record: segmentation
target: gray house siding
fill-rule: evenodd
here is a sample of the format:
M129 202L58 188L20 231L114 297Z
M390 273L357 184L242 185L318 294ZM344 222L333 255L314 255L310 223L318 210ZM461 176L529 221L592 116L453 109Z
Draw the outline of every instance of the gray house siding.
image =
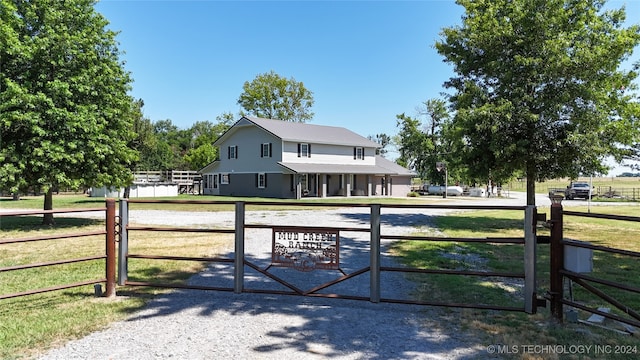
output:
M282 160L282 141L276 137L254 126L244 126L236 129L233 137L227 139L219 144L219 154L221 161L216 171L223 173L226 172L230 173L235 172L239 173L272 172L280 172L281 168L276 163ZM261 156L262 144L271 144L270 157ZM237 152L234 158L230 158L230 147L233 147L232 153Z
M219 184L219 195L224 196L237 196L256 197L279 198L296 198L295 187L291 185L291 176L287 174L275 173L264 173L266 178L266 183L264 187L258 187L258 173L229 173L229 184Z
M392 176L394 177L386 176L376 176L371 180L373 181L372 185L373 189L372 190L374 195L399 196L405 196L411 192L411 176Z
M405 196L411 192L411 177L403 176L399 176L397 177L392 177L390 181L391 181L391 189L389 195L394 196Z

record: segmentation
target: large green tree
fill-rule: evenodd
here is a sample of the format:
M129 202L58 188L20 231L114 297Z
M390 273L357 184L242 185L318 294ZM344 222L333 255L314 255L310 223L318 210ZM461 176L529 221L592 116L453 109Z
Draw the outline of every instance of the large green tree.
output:
M454 67L455 75L444 86L455 91L450 98L456 113L448 136L458 140L456 154L476 177L492 178L498 183L519 172L527 177L527 204L535 204L535 181L550 178L605 172L604 159L611 155L620 160L624 154L625 145L631 145L636 140L639 129L636 85L637 65L631 70L622 70L619 65L627 60L640 41L640 26L624 27L625 9L604 10L604 1L596 0L457 0L465 9L461 25L443 29L435 49Z
M403 114L397 115L397 126L401 128L397 137L400 154L399 163L416 170L422 179L426 179L431 183L444 183L444 175L436 169L436 163L442 161L449 163L448 157L450 153L449 147L444 141L443 131L450 118L446 101L436 98L425 101L417 108L417 117L410 117Z
M280 76L273 71L258 75L255 79L250 82L245 82L243 86L243 92L240 96L237 102L244 110L242 116L245 112L253 116L295 122L305 122L312 119L314 114L311 110L314 103L313 93L307 89L302 82L298 82L293 78L288 79Z
M192 145L185 155L183 160L188 164L190 169L197 171L218 158L218 149L212 145L225 131L229 129L232 124L232 116L231 119L227 113L217 117L217 122L213 123L208 121L200 121L193 124L189 131L190 131L192 139Z
M77 188L83 185L123 186L132 180L130 166L138 154L128 146L133 137L134 101L127 93L132 82L120 59L114 32L107 29L108 21L95 11L93 0L0 0L0 132L2 139L0 154L0 188L13 192L24 191L29 188L38 188L45 192L44 210L52 209L52 191L57 187ZM44 223L54 223L51 214L45 216Z
M395 161L399 164L410 169L414 170L423 178L427 178L428 155L433 153L435 147L433 143L426 133L421 130L422 124L420 120L414 117L407 116L403 113L396 116L397 120L397 126L401 129L396 137L398 144L399 158Z

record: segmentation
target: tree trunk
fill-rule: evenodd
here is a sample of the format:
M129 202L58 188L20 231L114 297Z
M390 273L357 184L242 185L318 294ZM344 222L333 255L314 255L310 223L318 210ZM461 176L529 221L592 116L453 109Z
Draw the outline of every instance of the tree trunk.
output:
M44 206L44 210L52 210L53 208L53 200L52 202L53 189L51 186L47 191L45 195ZM49 213L48 214L44 214L43 221L43 225L55 225L55 221L53 215L54 214Z
M20 193L16 192L17 193L13 193L12 196L12 200L17 201L21 200L20 199Z
M536 177L534 172L532 171L527 171L527 183L526 185L527 189L526 193L527 191L526 197L527 195L527 205L536 205L535 192L535 185Z

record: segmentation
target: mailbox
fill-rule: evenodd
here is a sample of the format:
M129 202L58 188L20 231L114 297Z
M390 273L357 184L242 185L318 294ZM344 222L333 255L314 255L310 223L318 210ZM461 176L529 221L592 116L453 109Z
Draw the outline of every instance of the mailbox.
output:
M578 273L584 273L593 271L593 250L585 248L568 245L565 245L564 250L564 268L567 270ZM580 243L589 244L588 242L584 242L576 241Z

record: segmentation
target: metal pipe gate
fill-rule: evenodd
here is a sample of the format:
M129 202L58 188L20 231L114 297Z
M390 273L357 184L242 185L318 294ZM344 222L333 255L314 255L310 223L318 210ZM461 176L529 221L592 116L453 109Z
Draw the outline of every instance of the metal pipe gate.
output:
M514 311L522 311L530 314L535 313L538 303L536 288L536 229L537 214L535 206L504 206L500 207L465 205L455 206L433 205L351 204L328 203L217 201L198 201L121 199L120 204L120 243L118 255L118 285L147 286L185 288L209 290L232 291L236 293L253 292L296 295L367 300L374 303L383 302L438 306L460 307ZM274 275L252 263L245 258L245 229L258 228L274 228L280 225L268 225L246 224L246 205L258 206L267 205L306 207L369 207L370 227L344 228L334 228L340 231L370 232L369 249L369 263L366 267L340 277L335 280L306 291L299 289ZM449 270L445 271L399 267L385 267L380 264L380 248L381 240L413 240L498 243L507 244L519 244L524 246L523 273ZM524 307L476 304L423 302L410 299L381 298L381 275L383 271L402 272L440 273L474 276L491 276L519 278L524 279ZM478 210L518 210L524 212L524 238L455 238L385 235L381 233L381 210L386 208ZM234 234L234 258L199 257L151 256L129 253L129 231L174 231L220 233ZM228 263L233 263L233 287L224 287L177 285L128 281L128 260L134 258L188 260ZM202 229L137 226L129 224L129 203L186 204L205 204L234 205L235 223L233 229ZM370 277L368 297L334 294L324 294L317 291L367 272ZM288 287L291 291L245 289L245 265Z

